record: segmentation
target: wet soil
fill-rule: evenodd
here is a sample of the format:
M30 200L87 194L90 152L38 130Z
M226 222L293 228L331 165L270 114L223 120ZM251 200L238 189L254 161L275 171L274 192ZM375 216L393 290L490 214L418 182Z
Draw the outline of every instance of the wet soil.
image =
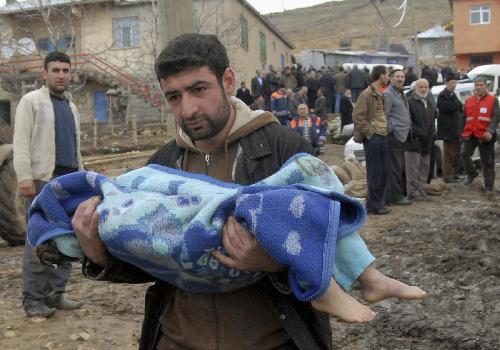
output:
M364 325L343 324L332 318L334 349L391 349L433 350L438 349L500 349L500 201L499 192L490 197L482 193L482 178L478 177L471 186L466 187L460 184L451 184L447 193L438 197L432 197L432 202L419 202L403 207L392 207L392 212L385 216L370 216L361 233L377 260L376 266L387 275L421 287L429 293L425 301L406 301L388 300L372 305L378 315L374 321ZM86 302L79 311L58 311L50 319L26 318L21 303L21 265L22 247L11 247L0 241L0 350L62 349L67 350L137 349L146 285L124 285L95 282L84 279L76 263L67 288L67 296ZM341 161L342 146L328 145L326 160L330 165ZM356 285L351 294L361 300Z

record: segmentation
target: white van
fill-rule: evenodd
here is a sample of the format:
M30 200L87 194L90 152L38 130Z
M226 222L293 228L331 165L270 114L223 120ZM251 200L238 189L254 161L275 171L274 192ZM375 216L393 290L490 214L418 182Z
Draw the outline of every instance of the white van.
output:
M351 70L354 64L357 64L358 68L358 69L362 70L365 68L367 68L371 74L373 67L381 65L387 67L387 68L391 67L394 69L401 69L405 68L401 65L397 64L385 64L379 63L375 64L369 63L345 63L342 65L345 71L347 71Z
M467 74L470 79L473 80L479 76L485 77L486 78L489 91L497 96L500 96L500 64L492 64L490 65L485 65L479 66L473 69L469 72Z

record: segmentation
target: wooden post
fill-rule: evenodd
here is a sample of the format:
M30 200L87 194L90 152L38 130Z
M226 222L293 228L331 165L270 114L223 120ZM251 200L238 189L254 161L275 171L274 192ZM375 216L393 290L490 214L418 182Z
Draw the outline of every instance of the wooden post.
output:
M132 134L134 145L136 145L138 144L137 131L137 123L136 116L134 113L132 116Z
M96 149L97 147L97 138L98 134L97 123L97 119L94 119L93 122L93 148Z

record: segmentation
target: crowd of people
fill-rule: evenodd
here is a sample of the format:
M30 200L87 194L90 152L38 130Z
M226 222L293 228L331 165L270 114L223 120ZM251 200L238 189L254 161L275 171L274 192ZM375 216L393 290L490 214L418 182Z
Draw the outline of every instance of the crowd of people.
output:
M435 81L424 69L421 78L417 78L411 70L402 70L396 69L389 72L385 66L375 66L371 72L372 82L360 95L353 111L354 131L354 140L363 143L366 157L368 190L367 211L374 214L383 215L391 212L387 206L396 205L408 205L415 201L430 201L423 187L429 181L432 155L437 150L433 143L437 139L443 140L443 180L448 183L461 181L469 186L478 175L471 158L476 148L479 148L485 193L490 194L494 193L496 131L500 116L498 99L488 91L486 78L480 76L475 79L475 94L466 99L464 107L454 92L459 78L456 72L450 71L445 75L446 87L438 96L436 102L429 89ZM409 83L413 86L406 94L402 87ZM461 172L465 172L465 178L461 177Z

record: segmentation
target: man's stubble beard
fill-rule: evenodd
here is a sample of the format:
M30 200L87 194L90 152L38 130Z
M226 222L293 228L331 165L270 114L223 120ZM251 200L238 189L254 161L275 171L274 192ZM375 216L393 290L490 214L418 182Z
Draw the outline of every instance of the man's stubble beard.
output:
M207 125L200 130L193 130L188 127L183 119L180 126L184 132L192 141L201 140L206 140L216 136L219 132L223 130L227 123L229 119L231 110L229 101L223 94L222 96L215 114L212 115L204 114L195 115L193 118L197 120L205 120Z

